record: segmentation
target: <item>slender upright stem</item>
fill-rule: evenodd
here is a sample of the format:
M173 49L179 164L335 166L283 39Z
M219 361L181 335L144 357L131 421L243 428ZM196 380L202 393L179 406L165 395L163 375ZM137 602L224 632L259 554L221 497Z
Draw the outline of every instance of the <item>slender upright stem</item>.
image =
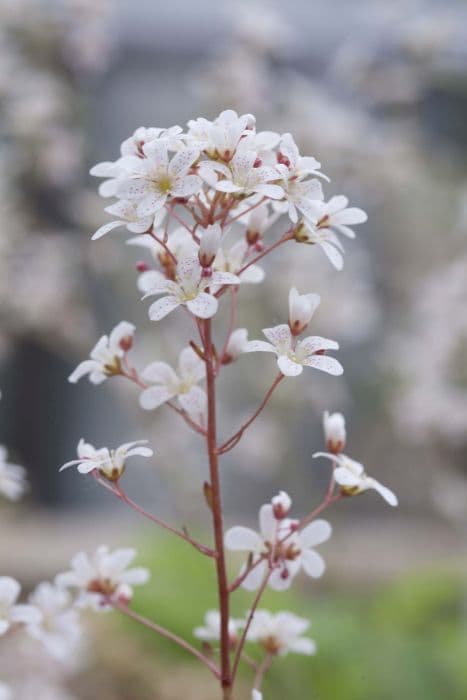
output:
M232 675L232 679L234 680L242 654L243 648L245 644L250 626L254 617L255 613L268 582L271 575L272 571L268 570L256 595L248 615L246 623L240 640L238 644L237 650L233 666Z
M205 343L207 404L208 413L206 443L209 460L210 482L212 493L211 505L216 556L216 566L219 606L221 622L220 638L221 646L221 680L223 691L223 700L231 700L232 684L229 649L229 595L224 546L224 534L217 445L216 408L216 359L213 352L211 319L206 319L204 323L204 339Z

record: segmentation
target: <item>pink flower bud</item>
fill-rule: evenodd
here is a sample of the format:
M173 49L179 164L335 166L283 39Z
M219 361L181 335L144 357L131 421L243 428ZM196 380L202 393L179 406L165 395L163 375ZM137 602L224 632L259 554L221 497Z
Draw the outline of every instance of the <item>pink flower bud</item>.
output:
M272 498L271 503L272 504L274 517L278 520L285 518L288 514L292 505L292 501L289 495L285 491L280 491L276 496Z
M218 223L207 227L202 235L198 255L200 264L203 268L207 268L211 266L219 249L221 237L221 229Z
M147 262L143 261L138 261L136 264L136 270L139 272L144 272L149 270L150 268L149 264Z
M340 413L333 413L331 414L327 411L325 411L323 417L323 425L327 449L333 454L339 454L344 450L346 442L346 438L345 417Z

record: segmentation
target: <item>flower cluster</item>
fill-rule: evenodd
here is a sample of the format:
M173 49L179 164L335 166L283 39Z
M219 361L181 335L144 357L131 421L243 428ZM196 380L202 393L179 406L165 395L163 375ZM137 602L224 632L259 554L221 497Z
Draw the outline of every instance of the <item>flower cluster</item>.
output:
M224 531L219 464L222 456L235 447L263 410L282 380L300 375L307 366L337 377L344 372L341 364L327 352L339 349L336 341L316 335L303 337L321 301L318 294L289 289L287 323L263 330L266 340L250 340L247 327L236 327L238 299L245 284L260 284L266 277L261 261L287 243L303 242L320 246L337 269L342 267L342 245L337 235L355 236L350 226L366 221L363 210L348 206L348 199L341 195L325 200L322 181L328 181L317 158L301 155L291 134L257 131L254 116L226 110L213 120L200 118L189 121L185 131L180 126L141 128L123 142L118 160L96 165L90 173L106 179L100 187L101 196L117 198L106 210L116 218L103 226L92 237L98 239L119 226L135 235L127 243L145 249L150 259L137 263L137 285L144 298L155 297L149 308L149 319L158 322L174 311L186 321L188 338L177 358L169 363L156 358L140 371L129 358L135 339L135 327L124 320L97 342L88 359L80 363L68 379L74 384L86 374L94 385L116 376L130 380L139 392L140 407L149 411L163 406L181 417L205 442L209 476L201 489L212 520L213 547L193 538L186 527L177 528L143 509L124 492L121 480L128 457L150 457L153 453L144 440L125 443L114 449L98 448L80 439L76 457L60 468L75 467L145 518L189 544L215 564L219 609L207 611L204 624L193 631L202 644L200 649L131 609L133 586L145 583L150 576L145 568L129 568L136 554L133 549L110 550L102 544L91 556L81 551L72 560L70 570L58 575L53 584L41 584L26 607L16 605L18 589L7 591L4 617L6 628L19 621L54 654L59 647L62 633L67 630L65 647L76 640L71 631L80 608L114 609L176 643L205 664L222 686L224 699L230 698L246 643L254 644L262 659L247 659L256 672L252 700L261 700L262 678L275 659L291 652L313 655L316 643L304 635L310 622L286 611L274 614L259 608L264 589L287 590L301 572L315 580L324 574L325 563L317 548L329 540L332 526L318 515L339 500L374 488L392 505L398 504L394 493L364 473L363 466L343 454L346 441L345 422L341 414L324 414L326 452L315 453L333 460L329 483L323 502L299 518L291 517L292 499L284 489L259 509L259 532L241 524ZM258 351L275 354L279 371L254 414L223 442L218 438L217 391L219 373L242 357ZM244 618L231 617L231 596L239 587L257 592ZM229 582L227 552L244 553L237 576ZM222 338L214 320L229 302ZM276 233L282 217L286 220L284 231Z

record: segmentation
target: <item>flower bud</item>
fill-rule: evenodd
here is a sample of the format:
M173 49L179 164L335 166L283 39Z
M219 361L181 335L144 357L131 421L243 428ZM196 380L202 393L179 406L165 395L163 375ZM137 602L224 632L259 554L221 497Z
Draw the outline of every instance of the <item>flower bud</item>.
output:
M145 261L138 261L136 264L136 270L139 272L144 272L149 270L150 268L149 264Z
M213 262L219 249L221 237L221 229L217 223L206 228L204 233L201 238L198 255L200 264L204 268L209 268Z
M125 352L127 352L132 348L133 344L133 337L132 335L128 335L121 338L119 344L120 348Z
M278 520L285 518L288 514L292 505L292 501L289 495L285 491L280 491L276 496L272 498L271 503L272 504L274 517Z
M238 358L243 352L248 340L248 331L244 328L238 328L231 335L222 359L222 364L228 364L238 359Z
M316 294L312 294L300 295L294 286L289 293L289 326L292 334L296 336L303 332L307 326L320 302L320 296Z
M129 585L125 584L120 584L117 589L113 597L117 603L124 605L128 605L131 601L133 597L133 593L132 589Z
M346 438L345 417L340 413L333 413L331 414L327 411L325 411L323 417L323 424L327 450L333 454L339 454L344 450L346 442Z

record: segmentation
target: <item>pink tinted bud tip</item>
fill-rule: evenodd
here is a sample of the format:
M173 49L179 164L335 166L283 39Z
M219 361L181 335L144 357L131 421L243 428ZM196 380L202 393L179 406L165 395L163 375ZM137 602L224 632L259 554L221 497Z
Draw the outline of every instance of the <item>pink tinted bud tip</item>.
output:
M262 241L257 241L254 245L254 250L259 253L260 251L261 253L264 249L264 245Z
M284 154L280 153L278 153L277 157L277 161L279 164L284 165L287 167L291 166L290 165L290 161Z
M257 157L253 165L254 169L255 168L261 167L262 163L262 162L261 158Z
M131 335L125 337L121 339L119 344L121 349L125 352L127 352L132 348L133 344L133 338Z
M287 568L283 568L280 575L281 579L286 580L289 578L289 571Z
M203 267L201 274L201 276L205 278L209 278L212 276L212 272L213 272L211 267Z
M136 270L139 272L145 272L149 270L150 268L149 264L147 262L143 261L138 261L136 264Z

